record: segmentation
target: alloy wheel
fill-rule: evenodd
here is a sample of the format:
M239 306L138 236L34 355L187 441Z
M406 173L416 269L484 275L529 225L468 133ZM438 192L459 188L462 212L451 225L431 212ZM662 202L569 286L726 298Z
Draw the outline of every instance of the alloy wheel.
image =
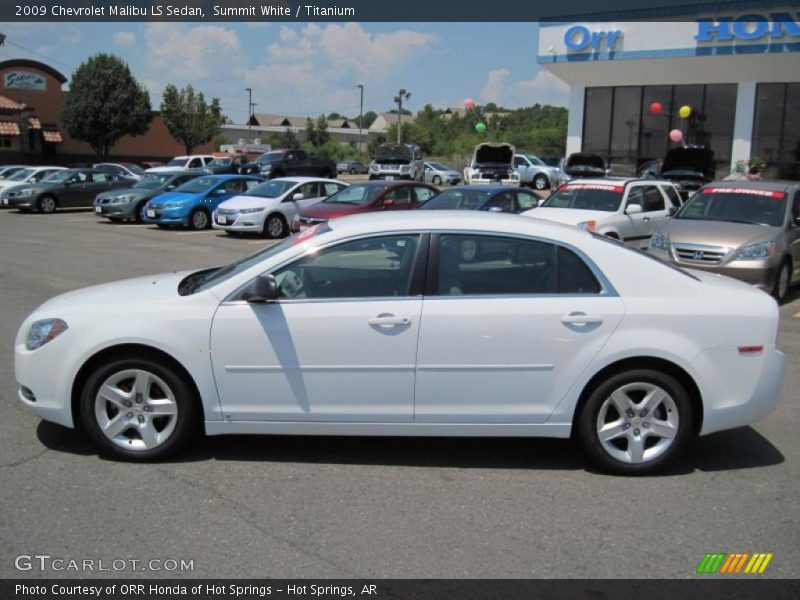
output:
M203 210L199 210L192 214L191 220L192 228L197 230L201 230L206 228L208 224L208 215Z
M56 207L56 202L52 197L46 196L39 201L39 205L41 212L48 214L55 212Z
M534 185L535 189L540 190L544 190L547 186L547 178L541 175L539 175L534 178Z
M785 263L781 268L779 272L777 283L776 282L775 296L779 303L784 299L788 292L790 275L789 270L789 265Z

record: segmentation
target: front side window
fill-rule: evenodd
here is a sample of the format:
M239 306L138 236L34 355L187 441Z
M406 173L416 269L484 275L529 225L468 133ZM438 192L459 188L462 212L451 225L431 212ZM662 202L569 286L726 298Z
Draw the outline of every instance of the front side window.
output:
M203 166L203 162L200 158L196 158L191 160L189 164L189 168L199 168Z
M316 182L309 182L302 185L297 189L295 193L302 193L305 198L314 198L319 197L319 184Z
M339 191L345 187L341 184L330 182L330 183L326 182L322 183L323 193L322 195L327 197Z
M642 186L638 186L631 188L628 194L626 203L626 207L633 205L637 205L641 206L644 211L643 201L644 195Z
M496 212L505 212L509 213L514 212L514 203L512 195L510 192L504 192L489 199L480 210Z
M423 203L430 199L435 193L434 191L426 187L419 186L414 188L415 190L416 198L418 203Z
M438 244L438 294L446 296L475 295L556 294L599 294L603 288L587 264L576 254L570 250L547 242L504 237L459 235L441 235Z
M524 211L529 210L535 208L538 202L538 198L534 195L530 193L519 191L517 193L517 197L519 206L519 210Z
M411 188L407 186L403 186L391 190L386 193L383 199L383 204L392 204L401 206L410 204L410 196Z
M111 175L107 173L93 173L92 176L92 181L95 182L100 182L104 183L110 181L111 177Z
M277 282L280 297L286 299L305 299L403 297L409 294L412 272L419 242L419 234L374 237L346 242L305 256L297 261L273 273Z

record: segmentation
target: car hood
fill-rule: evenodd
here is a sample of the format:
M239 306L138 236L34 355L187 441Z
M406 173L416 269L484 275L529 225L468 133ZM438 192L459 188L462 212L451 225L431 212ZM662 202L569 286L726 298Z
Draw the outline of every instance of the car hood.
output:
M598 221L604 220L617 213L602 211L597 211L577 209L561 208L539 207L523 213L526 216L571 225L576 225L581 222L593 220Z
M567 159L564 166L564 172L571 176L585 175L592 176L601 176L605 174L606 167L604 159L599 155L588 153L573 153Z
M713 164L714 152L708 148L702 147L689 146L687 147L679 147L670 149L665 156L661 169L661 174L666 177L672 174L683 176L693 172L710 178L713 177Z
M671 219L658 228L662 233L668 235L671 243L697 244L735 248L753 243L777 239L782 231L781 227L776 227L719 221L715 221L684 219Z
M193 200L202 195L203 194L198 194L174 192L165 192L152 199L149 205L152 207L162 206L168 203L186 200Z
M135 278L83 288L54 297L39 307L36 312L44 317L65 318L72 314L79 314L96 311L100 308L119 306L120 302L133 305L171 299L178 297L178 285L183 278L197 270L161 274Z
M98 197L111 198L128 195L135 195L138 197L143 197L149 195L155 195L160 192L157 190L149 190L130 188L119 188L98 194Z
M473 166L481 164L502 165L511 165L513 162L513 157L515 153L515 147L507 143L487 143L478 144L474 150L472 162Z
M330 219L352 214L368 211L372 209L372 204L360 205L351 205L340 203L332 203L320 202L306 208L302 212L302 216L317 218L325 218Z
M409 161L413 160L413 154L412 149L405 145L389 144L385 144L378 147L375 151L375 161L379 163L382 161L399 160Z
M239 195L241 196L236 196L223 202L219 205L219 208L234 209L238 210L250 208L271 207L280 204L280 198L273 198L257 196L253 196Z

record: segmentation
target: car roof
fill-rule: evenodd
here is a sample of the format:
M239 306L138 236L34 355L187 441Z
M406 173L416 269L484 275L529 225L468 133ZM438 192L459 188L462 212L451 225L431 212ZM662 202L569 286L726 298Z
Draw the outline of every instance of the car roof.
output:
M346 183L335 180L324 178L305 176L291 176L285 177L274 178L269 181L287 181L299 183L316 182L316 181L325 182L331 182Z
M204 174L200 173L198 178L201 177L211 178L215 180L226 180L234 178L241 178L257 180L262 179L255 176L239 174Z
M432 186L415 181L407 180L393 180L378 179L374 180L357 182L351 185L360 185L372 187L376 186L393 187L411 186L414 185L426 187L432 187Z
M703 188L735 188L759 190L782 191L787 192L796 187L800 186L800 182L787 180L756 180L758 181L744 180L740 181L736 180L730 180L726 181L717 181L706 184Z
M634 183L659 184L667 184L674 187L674 182L664 179L643 178L621 177L587 178L574 178L563 185L578 184L616 185L625 186Z
M447 188L441 191L456 190L464 190L487 191L497 192L502 191L524 191L531 192L519 186L493 184L484 185L478 184L468 184L466 185L460 185Z

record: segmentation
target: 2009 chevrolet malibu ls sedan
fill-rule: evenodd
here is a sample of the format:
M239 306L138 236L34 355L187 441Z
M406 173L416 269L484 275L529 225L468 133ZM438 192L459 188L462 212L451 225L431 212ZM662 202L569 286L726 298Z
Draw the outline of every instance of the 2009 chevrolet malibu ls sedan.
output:
M226 267L140 278L67 293L42 305L23 322L16 339L15 369L20 401L43 418L70 427L80 423L104 452L129 460L153 460L179 449L201 425L207 434L254 434L577 437L593 461L609 471L630 474L650 473L674 458L690 437L749 424L767 415L779 402L785 358L776 348L778 309L770 295L727 277L679 269L616 242L573 227L510 215L449 211L412 211L351 217L316 226ZM463 245L478 249L464 261Z

